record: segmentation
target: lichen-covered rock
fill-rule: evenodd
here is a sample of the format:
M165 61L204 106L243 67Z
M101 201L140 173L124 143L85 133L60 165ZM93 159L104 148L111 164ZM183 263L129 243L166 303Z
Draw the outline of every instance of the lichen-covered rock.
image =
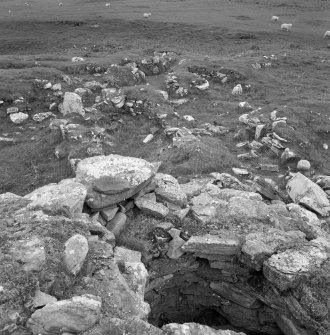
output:
M330 250L330 242L325 238L318 238L301 247L296 249L290 249L271 256L268 260L264 262L263 271L265 277L280 290L283 291L298 286L300 283L308 278L328 259Z
M187 203L187 197L185 192L181 188L178 182L173 176L161 173L157 173L155 177L156 187L155 191L157 198L161 201L169 202L177 205L181 207L185 207Z
M92 208L103 208L117 203L133 196L150 183L156 172L155 166L142 159L117 155L109 155L107 156L97 156L84 159L79 162L76 171L76 180L88 186L88 192L86 200L87 204Z
M64 256L64 260L67 268L69 272L75 275L79 272L84 262L86 257L89 250L87 238L79 234L76 234L68 239L65 244Z
M238 333L234 331L228 330L217 330L207 326L195 323L187 323L181 324L173 323L169 323L162 327L162 331L163 330L169 335L201 335L199 334L208 335L245 335L244 333L240 332Z
M181 247L184 252L198 253L211 254L217 255L216 254L234 255L238 253L240 246L240 240L232 234L214 235L207 235L201 236L193 236Z
M241 249L240 260L244 263L258 271L262 268L263 262L277 252L283 250L294 247L306 241L305 238L305 234L299 231L291 231L287 232L283 231L273 228L272 228L264 232L251 233L247 235Z
M9 252L13 258L17 261L21 262L24 270L28 272L31 271L40 271L44 265L46 260L45 246L43 241L35 236L30 238L25 239L14 242Z
M82 213L83 205L86 197L87 191L86 187L73 179L65 179L57 184L53 183L39 188L28 194L24 198L32 201L28 206L29 209L40 209L49 211L53 214L64 214L68 215L72 217L78 214Z
M322 189L322 188L313 182L301 173L296 173L294 177L288 181L286 188L289 195L294 202L302 205L313 210L322 216L327 216L330 212L330 203L328 198L326 194Z
M101 298L87 294L82 296L76 296L68 300L64 300L48 304L43 308L38 310L33 313L27 324L29 329L36 335L60 334L65 332L74 333L86 331L92 327L99 320L101 308Z

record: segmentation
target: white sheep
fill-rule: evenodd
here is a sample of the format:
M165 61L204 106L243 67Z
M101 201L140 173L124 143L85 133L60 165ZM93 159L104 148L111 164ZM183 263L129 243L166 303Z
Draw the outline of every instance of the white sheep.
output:
M235 86L232 91L232 95L241 95L243 90L241 84L239 84Z
M324 38L330 38L330 29L328 32L327 30L324 34Z
M151 13L144 13L143 16L145 18L149 18L151 15Z
M278 16L272 16L271 21L275 23L276 22L280 19L279 18Z
M110 3L106 3L105 6L106 7L110 7Z
M281 30L290 31L291 31L292 27L292 24L283 23L281 26Z
M59 7L63 7L63 3L61 1L58 5Z

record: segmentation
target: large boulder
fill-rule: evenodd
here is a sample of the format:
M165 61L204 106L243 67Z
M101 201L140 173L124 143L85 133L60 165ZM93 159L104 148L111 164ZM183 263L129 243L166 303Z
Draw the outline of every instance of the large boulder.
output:
M99 320L101 308L101 298L87 294L82 296L76 296L68 300L64 300L48 304L44 307L34 312L28 321L27 325L34 335L42 335L61 334L65 332L72 333L76 333L86 331L95 325L98 320Z
M86 197L87 191L86 187L73 179L65 179L57 184L53 183L39 188L28 194L24 198L32 201L28 206L28 208L33 210L38 209L47 210L55 214L66 214L72 217L78 214L82 213L83 205Z
M156 169L154 165L142 159L117 155L109 155L107 156L97 156L84 159L79 162L76 171L76 180L82 183L88 187L88 192L86 201L89 206L94 209L99 209L113 205L133 196L150 183L156 173Z
M288 181L286 188L290 197L294 202L302 205L314 211L320 215L325 216L329 215L330 211L330 203L326 193L322 189L319 185L316 184L301 173L296 173L293 178Z

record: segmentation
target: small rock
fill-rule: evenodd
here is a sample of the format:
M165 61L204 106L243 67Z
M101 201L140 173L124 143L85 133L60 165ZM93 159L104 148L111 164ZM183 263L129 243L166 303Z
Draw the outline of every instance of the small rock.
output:
M141 252L125 248L125 247L116 246L114 250L114 259L117 263L134 262L141 262Z
M165 221L163 222L161 222L156 225L156 228L160 228L165 230L166 231L170 230L170 229L174 228L174 226L171 222Z
M181 221L183 221L183 219L187 216L190 211L190 207L188 207L183 209L172 211L171 213L173 216L177 218Z
M80 57L72 57L71 60L73 62L80 62L84 61L84 58Z
M58 300L54 297L39 290L37 290L33 299L33 307L37 309L37 308L42 307L48 304L49 303L53 303L57 301Z
M187 241L183 240L180 236L174 236L172 240L169 242L168 246L169 246L168 250L166 254L170 259L177 259L181 257L184 253L181 248L186 242ZM180 235L180 232L179 233Z
M281 156L281 160L282 164L284 164L293 160L297 158L296 154L290 149L288 148L286 148L283 152Z
M191 122L196 120L190 115L184 115L183 117L185 120Z
M114 218L119 209L118 207L108 207L110 208L105 208L100 211L100 213L104 219L108 222Z
M75 275L79 272L84 262L88 252L89 248L87 239L83 236L78 233L67 240L65 244L65 249L64 253L65 257L65 263L67 268L69 272Z
M37 122L41 122L46 119L50 117L56 117L54 116L56 115L51 112L45 112L41 113L38 113L33 115L32 119Z
M60 83L57 83L53 85L51 89L54 91L61 91L62 87Z
M49 82L44 85L44 89L50 89L52 87L52 83L50 82Z
M297 164L297 169L300 171L306 171L310 170L311 166L310 162L307 160L300 160Z
M237 168L232 168L233 173L236 175L245 176L249 175L249 171L245 169Z
M164 218L168 215L169 211L169 209L161 203L158 203L154 200L150 200L148 194L144 196L136 199L135 198L135 203L138 208L142 211L146 213L157 217Z
M127 218L125 214L121 212L118 212L115 217L107 223L106 228L114 234L117 239L124 228L126 224Z
M152 134L148 134L150 135L147 135L143 141L144 144L145 142L145 144L151 141L154 137L154 135Z
M7 109L7 114L9 114L18 113L19 111L18 107L10 107L8 108Z
M10 118L13 123L18 124L22 123L28 119L28 114L20 112L16 113L10 114Z

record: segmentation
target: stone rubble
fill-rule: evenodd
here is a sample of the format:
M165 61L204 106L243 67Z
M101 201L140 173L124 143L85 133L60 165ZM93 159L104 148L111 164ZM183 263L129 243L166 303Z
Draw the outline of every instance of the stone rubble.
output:
M1 226L4 231L4 243L0 247L0 302L0 331L8 325L15 331L25 307L30 310L26 326L34 334L42 335L82 333L90 335L125 329L135 334L244 334L229 330L216 330L217 326L238 328L257 334L284 335L327 335L330 328L327 283L330 251L328 228L330 176L313 176L312 163L300 156L300 152L288 147L293 141L280 130L290 128L288 117L279 117L277 109L267 114L245 101L237 105L239 129L234 136L238 157L242 162L232 169L234 176L222 171L214 172L204 178L194 177L181 183L171 175L158 172L159 164L113 154L105 155L106 148L115 146L106 128L96 126L93 122L104 112L118 116L113 123L121 123L120 115L126 113L132 116L145 115L158 121L157 126L142 142L156 144L160 133L168 140L170 150L180 150L193 143L199 148L205 138L224 136L233 130L220 123L198 125L198 116L181 115L172 107L193 101L193 91L203 95L215 84L230 85L233 96L250 92L252 87L243 75L231 69L192 66L187 69L195 78L186 82L169 70L176 61L175 53L163 52L138 61L126 60L108 67L86 65L86 69L96 76L104 75L103 81L84 81L75 77L63 76L63 85L47 80L36 80L34 85L46 91L51 112L36 113L31 118L38 123L50 118L50 131L58 131L63 141L54 150L58 159L69 158L76 177L44 186L23 197L10 194L0 195ZM145 85L138 89L146 94L146 77L166 73L165 90L154 90L167 104L155 103L148 99L130 96L122 86ZM136 214L147 218L146 225L150 225L152 239L148 238L148 247L125 247L121 244L129 227L135 224ZM283 178L286 182L286 190L280 188L274 180L258 178L250 171L250 167L275 174L290 166L296 173L288 172ZM21 98L14 102L17 106L6 108L11 121L18 124L28 120L30 110L22 108L25 99ZM266 57L251 66L255 69L276 66L276 57ZM190 122L191 128L171 126L168 120L172 117ZM199 229L191 236L185 229L192 222ZM184 321L198 319L213 325L214 327ZM63 115L63 119L56 119L56 106ZM12 314L10 300L18 304ZM83 61L80 57L73 57L72 62ZM17 278L27 278L25 282L17 282ZM7 280L13 272L13 281ZM22 292L30 292L27 298Z

